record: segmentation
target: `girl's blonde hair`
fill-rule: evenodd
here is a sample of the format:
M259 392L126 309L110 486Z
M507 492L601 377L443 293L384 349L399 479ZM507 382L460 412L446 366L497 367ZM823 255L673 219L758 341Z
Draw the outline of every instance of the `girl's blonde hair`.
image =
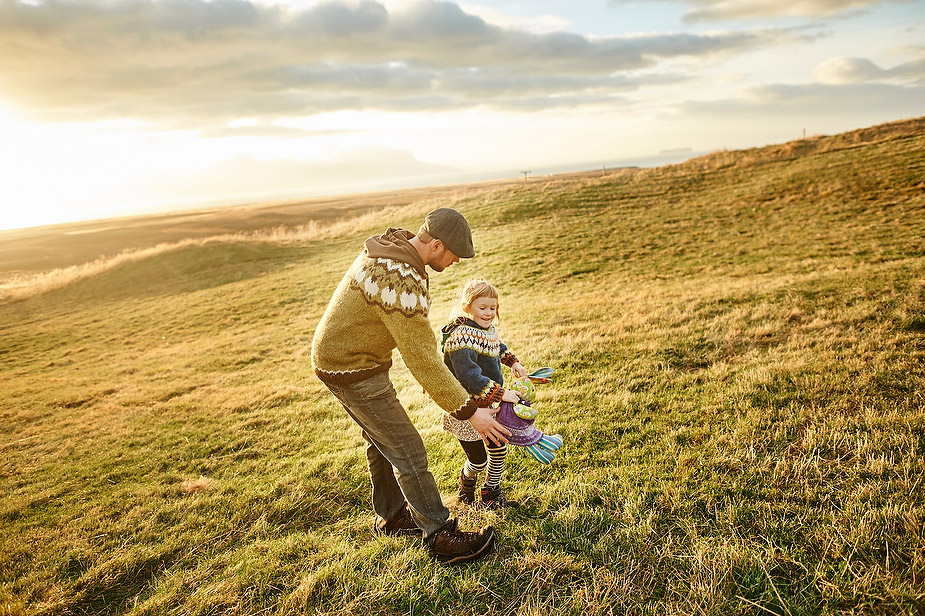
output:
M472 302L481 298L489 298L498 300L498 309L496 312L496 318L500 323L500 300L499 293L496 287L489 282L483 279L473 279L464 285L460 292L459 299L451 315L451 319L467 315Z

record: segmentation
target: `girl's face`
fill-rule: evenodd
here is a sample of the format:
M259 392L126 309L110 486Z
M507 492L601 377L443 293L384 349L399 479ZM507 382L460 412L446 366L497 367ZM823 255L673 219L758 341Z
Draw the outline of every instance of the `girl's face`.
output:
M485 328L489 327L497 314L498 302L496 298L483 297L474 299L469 305L466 311L476 323Z

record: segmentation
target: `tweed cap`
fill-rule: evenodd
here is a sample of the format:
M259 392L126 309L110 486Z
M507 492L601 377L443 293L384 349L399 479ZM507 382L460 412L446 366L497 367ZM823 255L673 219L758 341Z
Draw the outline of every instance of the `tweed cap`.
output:
M434 238L440 240L452 253L461 258L471 258L475 254L473 246L471 231L468 223L461 213L451 208L438 208L428 213L421 228Z

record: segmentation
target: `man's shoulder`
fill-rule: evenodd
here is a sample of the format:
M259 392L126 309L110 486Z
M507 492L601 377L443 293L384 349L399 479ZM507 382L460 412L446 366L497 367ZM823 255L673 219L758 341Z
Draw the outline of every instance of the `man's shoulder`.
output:
M378 306L387 311L398 311L411 315L428 313L430 300L426 278L411 265L400 260L386 257L373 257L365 254L356 260L349 274L351 287L360 292L368 303Z

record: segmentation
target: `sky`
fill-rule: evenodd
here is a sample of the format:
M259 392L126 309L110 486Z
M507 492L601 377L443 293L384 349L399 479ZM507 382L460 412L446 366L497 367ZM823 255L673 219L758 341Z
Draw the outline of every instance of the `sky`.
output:
M757 147L925 115L925 0L507 0L474 2L417 0L0 0L0 229L133 215L146 212L284 199L637 164L647 166L719 150Z

